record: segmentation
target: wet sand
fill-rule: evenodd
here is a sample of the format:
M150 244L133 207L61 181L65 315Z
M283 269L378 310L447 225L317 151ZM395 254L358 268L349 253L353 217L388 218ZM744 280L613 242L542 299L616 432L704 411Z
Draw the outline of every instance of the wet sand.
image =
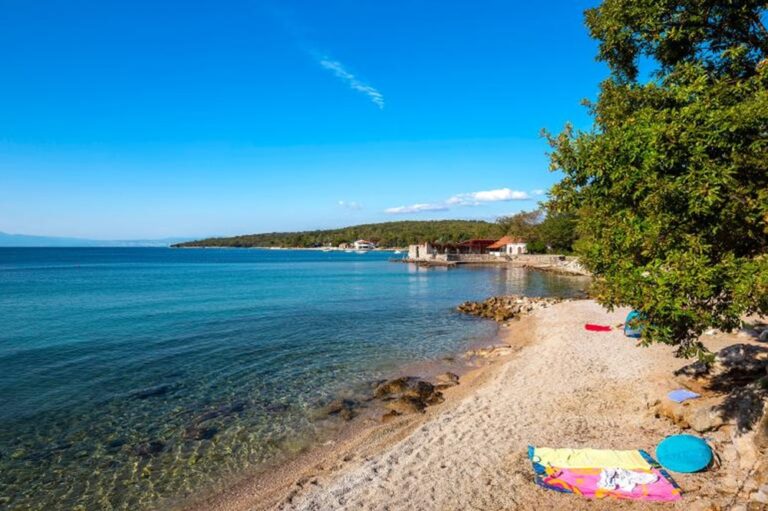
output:
M489 359L484 366L463 376L460 386L446 390L446 403L428 408L424 415L407 416L385 425L362 420L333 444L320 447L268 474L243 480L238 485L187 508L191 510L328 510L349 509L384 510L647 509L658 509L660 504L632 502L587 501L573 495L545 491L535 485L526 453L527 445L655 450L655 445L667 435L680 432L669 420L655 418L652 405L675 385L670 379L672 371L687 363L674 357L669 346L638 347L618 329L605 333L584 331L585 322L618 325L629 311L622 309L609 313L591 300L566 302L536 312L501 329L501 338L514 348L510 354ZM674 475L686 494L680 502L664 505L665 509L690 509L700 496L715 497L720 478L739 469L726 460L721 468L698 474ZM712 351L743 339L723 334L704 339Z

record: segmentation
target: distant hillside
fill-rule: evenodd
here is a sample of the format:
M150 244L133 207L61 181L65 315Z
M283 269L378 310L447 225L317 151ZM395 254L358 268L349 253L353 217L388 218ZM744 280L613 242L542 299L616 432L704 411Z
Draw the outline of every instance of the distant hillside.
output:
M182 238L172 238L153 240L96 240L76 238L40 236L17 234L11 234L0 232L0 247L166 247L186 240Z
M176 247L313 247L329 244L336 246L342 243L350 243L360 238L375 242L381 247L404 247L408 245L425 241L442 242L456 242L472 238L497 238L501 236L501 229L498 224L482 221L452 220L440 221L402 221L360 225L337 229L296 232L254 234L220 238L213 238L176 244Z

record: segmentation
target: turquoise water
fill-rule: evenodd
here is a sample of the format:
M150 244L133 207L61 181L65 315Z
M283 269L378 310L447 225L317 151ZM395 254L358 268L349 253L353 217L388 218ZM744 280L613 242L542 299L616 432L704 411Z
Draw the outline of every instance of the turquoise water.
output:
M399 366L453 354L496 332L495 324L453 312L458 302L499 294L570 295L583 286L583 280L515 269L492 268L424 269L387 262L388 253L351 254L310 251L231 250L0 248L0 477L0 507L11 509L150 509L169 506L192 493L223 484L227 477L283 460L321 438L328 425L318 419L317 409L337 396L369 389L370 381L396 373Z

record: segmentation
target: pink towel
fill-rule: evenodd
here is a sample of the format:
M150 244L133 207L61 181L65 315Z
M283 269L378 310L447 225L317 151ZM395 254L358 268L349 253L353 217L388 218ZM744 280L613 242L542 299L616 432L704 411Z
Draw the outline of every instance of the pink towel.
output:
M655 482L648 484L642 484L635 486L631 492L624 491L619 489L611 490L603 489L598 486L601 468L569 469L550 467L546 469L547 475L541 480L546 486L560 491L573 492L589 499L598 499L608 497L622 499L660 501L674 501L681 498L681 491L672 483L656 468L650 470L659 478Z
M610 331L611 331L611 327L608 325L589 324L585 324L585 329L589 331L603 332Z

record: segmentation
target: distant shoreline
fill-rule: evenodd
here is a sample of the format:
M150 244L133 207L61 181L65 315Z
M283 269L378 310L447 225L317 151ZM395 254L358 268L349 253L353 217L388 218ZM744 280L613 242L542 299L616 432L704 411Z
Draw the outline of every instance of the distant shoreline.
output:
M171 246L168 248L179 249L234 249L257 250L278 250L282 251L286 250L309 251L334 252L339 252L354 253L355 249L344 249L336 247L299 247L281 246L277 247L267 246L220 246L210 245L208 246ZM377 248L365 251L368 252L393 252L399 250L407 250L407 248L396 247L392 248Z

